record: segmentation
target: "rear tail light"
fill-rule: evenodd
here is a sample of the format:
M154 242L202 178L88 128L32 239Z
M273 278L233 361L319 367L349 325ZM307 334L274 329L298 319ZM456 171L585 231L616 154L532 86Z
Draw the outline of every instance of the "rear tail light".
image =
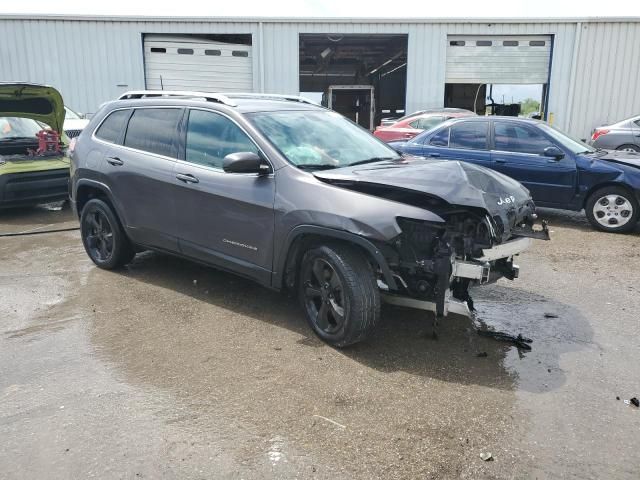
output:
M596 129L593 133L591 139L593 141L597 140L599 137L607 134L611 131L610 130L604 129Z

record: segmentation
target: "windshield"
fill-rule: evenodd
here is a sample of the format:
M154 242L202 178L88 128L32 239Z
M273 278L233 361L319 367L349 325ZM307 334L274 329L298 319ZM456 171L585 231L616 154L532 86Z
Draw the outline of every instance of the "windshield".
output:
M396 152L364 130L336 112L324 111L286 111L282 112L261 112L248 115L257 128L270 140L291 163L301 168L336 168L372 161L400 158Z
M74 120L81 119L81 117L76 113L69 108L67 107L65 107L65 111L66 115L65 118Z
M595 153L597 150L587 144L568 136L559 130L545 123L540 123L539 125L542 130L574 154L583 153Z
M37 121L28 118L14 117L0 117L0 141L8 139L19 138L31 138L36 139L35 135L44 128Z

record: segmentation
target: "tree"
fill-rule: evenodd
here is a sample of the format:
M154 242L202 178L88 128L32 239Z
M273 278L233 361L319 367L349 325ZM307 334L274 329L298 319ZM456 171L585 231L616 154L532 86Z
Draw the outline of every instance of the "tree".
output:
M528 98L521 102L521 115L526 116L533 112L540 112L540 102L535 100L536 99Z

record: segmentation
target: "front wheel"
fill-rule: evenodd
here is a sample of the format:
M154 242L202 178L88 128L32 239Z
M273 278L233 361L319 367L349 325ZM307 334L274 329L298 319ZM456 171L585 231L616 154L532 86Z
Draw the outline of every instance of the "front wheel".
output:
M598 229L607 232L618 233L629 232L636 226L640 212L638 202L632 193L623 188L614 186L609 186L597 190L587 199L585 210L588 219L593 226Z
M635 152L640 152L640 147L636 145L632 144L625 144L616 148L616 150L620 151Z
M320 246L307 251L302 258L298 285L300 300L305 311L308 323L317 335L325 342L336 347L343 347L359 342L372 334L380 318L380 297L374 272L366 258L362 253L352 246L336 244L329 246Z

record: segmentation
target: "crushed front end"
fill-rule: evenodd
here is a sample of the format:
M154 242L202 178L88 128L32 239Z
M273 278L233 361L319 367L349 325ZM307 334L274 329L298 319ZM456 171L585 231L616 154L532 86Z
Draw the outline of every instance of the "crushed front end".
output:
M513 204L492 214L484 209L453 206L440 214L446 223L432 223L398 217L397 222L402 232L392 244L381 247L396 280L397 292L391 292L381 280L380 285L385 292L384 299L389 303L435 311L437 316L445 316L448 312L467 314L475 309L469 291L470 287L494 282L502 277L513 280L519 276L519 268L514 262L514 257L529 247L531 238L550 239L545 221L538 227L533 227L537 220L534 204L529 200L519 205Z

